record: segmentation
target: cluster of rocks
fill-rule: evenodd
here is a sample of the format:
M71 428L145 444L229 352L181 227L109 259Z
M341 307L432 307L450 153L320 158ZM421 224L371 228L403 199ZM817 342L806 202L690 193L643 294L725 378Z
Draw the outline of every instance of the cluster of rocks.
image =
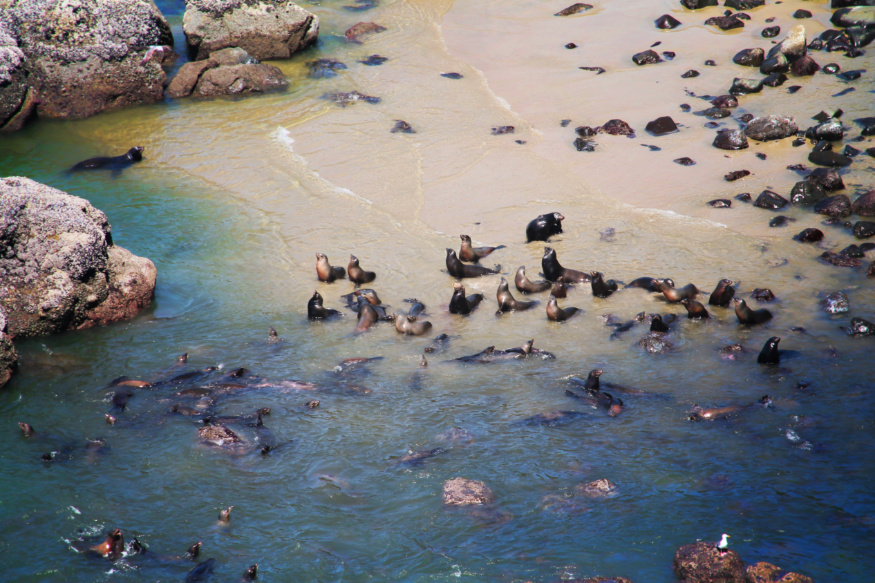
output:
M40 117L76 119L131 105L158 102L164 98L168 67L176 61L171 28L152 0L118 0L110 3L97 0L34 0L14 3L0 11L0 131L18 131L32 114ZM278 68L258 63L257 59L282 59L313 44L318 37L318 17L287 0L188 0L183 23L189 54L194 62L184 65L167 96L234 94L282 88L287 84ZM223 52L227 48L238 48L233 53Z
M130 318L149 305L154 297L156 270L152 262L113 244L110 226L104 213L95 208L87 201L26 178L12 177L0 179L0 311L0 386L7 380L15 359L10 340L17 336L34 336L90 327Z
M739 554L731 549L718 549L716 543L700 541L679 547L675 555L673 563L675 574L684 583L711 583L719 581L723 583L813 583L813 579L801 574L787 571L767 562L760 562L746 567Z

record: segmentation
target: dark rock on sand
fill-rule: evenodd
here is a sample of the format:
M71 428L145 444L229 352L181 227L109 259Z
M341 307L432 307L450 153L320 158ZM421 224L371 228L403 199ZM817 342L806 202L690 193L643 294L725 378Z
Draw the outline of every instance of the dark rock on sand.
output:
M795 19L806 19L812 17L812 13L809 11L801 9L797 9L791 16Z
M579 126L574 129L577 135L583 138L587 138L594 137L597 133L596 129L589 126Z
M463 78L463 75L457 72L444 72L446 73L441 73L441 76L450 79L454 80L458 80Z
M780 215L770 220L769 227L775 228L788 226L791 222L795 222L796 219L791 218L783 215Z
M809 154L808 159L811 163L822 166L831 167L842 167L850 165L853 161L850 157L828 150L824 150L820 151L813 151Z
M842 194L826 198L815 204L813 209L816 213L836 218L843 218L851 215L851 201L847 195Z
M17 365L18 355L7 332L7 324L5 315L2 308L0 308L0 387L4 386L10 379Z
M750 193L741 193L735 196L736 199L742 202L750 202L752 199Z
M760 72L765 75L768 75L774 73L785 73L790 70L790 64L786 57L782 54L777 54L777 55L762 61L760 65Z
M848 71L844 72L838 74L837 77L844 81L853 81L859 79L862 75L863 71L857 70Z
M823 140L830 141L837 141L843 139L844 131L844 127L838 119L833 118L829 118L818 125L806 130L805 134L807 138L817 141Z
M746 170L739 170L730 172L724 175L724 180L728 182L732 182L745 177L751 174L750 171Z
M722 119L730 116L732 112L728 109L722 108L712 107L696 113L699 115L703 115L711 119Z
M602 67L596 66L582 66L577 68L583 70L596 72L597 75L604 74L606 70Z
M568 43L565 46L566 49L574 49L578 47L576 46L579 46L572 42Z
M741 130L724 130L717 133L713 143L713 146L719 149L728 150L737 150L749 148L747 138Z
M747 113L745 113L738 118L740 122L746 124L753 120L754 118L753 114Z
M403 120L395 120L396 122L394 126L390 131L392 133L404 133L411 134L416 133L415 131L409 123Z
M762 92L763 82L761 79L747 79L735 78L730 88L729 92L733 95L738 95L756 93Z
M763 190L753 204L757 207L772 210L777 210L787 205L788 201L780 195L770 190Z
M744 563L736 551L729 549L721 551L717 549L715 543L701 541L680 547L676 552L673 563L674 571L678 578L685 583L746 583L746 577Z
M6 250L0 258L0 309L5 310L10 336L33 336L89 327L129 318L150 304L154 295L156 272L154 263L113 244L107 217L85 200L25 178L12 177L0 179L0 237Z
M741 66L758 67L764 62L765 52L762 48L751 48L749 49L744 49L736 54L733 58L733 62Z
M814 228L807 228L802 231L793 237L793 239L799 242L807 243L811 243L821 241L824 235L823 232L818 229Z
M231 47L240 47L257 59L270 59L287 58L315 43L318 37L319 21L317 16L292 3L284 0L187 0L183 26L189 53L193 60L207 59L214 51Z
M847 157L853 158L860 154L860 150L857 149L847 144L842 151L842 155L849 156Z
M701 74L697 71L692 69L687 71L680 76L683 78L692 78L697 77Z
M596 129L600 133L606 133L610 135L621 136L634 136L635 132L627 122L617 119L613 119Z
M681 157L683 158L678 158L673 160L673 162L683 166L688 166L695 165L695 161L688 157Z
M593 152L595 149L595 143L589 140L579 137L577 137L573 143L577 151L589 152Z
M708 201L707 205L714 208L731 208L731 200L725 199L714 199L716 200Z
M359 44L362 44L362 38L363 38L386 31L386 27L372 22L359 22L346 30L344 34L348 42Z
M805 178L815 182L826 192L832 192L846 188L841 177L837 170L833 168L818 168ZM854 212L861 215L864 214L855 209ZM872 212L875 213L875 208Z
M710 100L711 105L717 108L731 109L738 106L738 99L733 95L721 95Z
M780 26L770 26L772 27L767 27L761 32L761 36L765 38L774 38L780 34Z
M798 129L795 119L791 117L778 115L769 115L755 118L749 122L744 131L747 137L760 141L778 140L795 135Z
M853 225L853 235L859 239L867 239L875 236L875 222L869 221L859 221Z
M691 10L695 10L710 6L717 6L718 4L717 0L680 0L680 4L686 8Z
M499 126L491 128L491 135L498 135L511 134L515 132L515 126Z
M653 135L658 136L678 131L678 128L676 124L670 116L664 116L650 122L646 125L645 130Z
M871 189L859 197L853 202L852 210L856 214L862 216L875 216L875 189Z
M658 53L651 49L633 55L632 59L635 64L639 66L656 63L662 62L662 60Z
M682 23L672 16L667 14L661 16L655 21L657 28L665 30L673 29L682 24Z
M791 66L791 71L793 75L798 77L814 75L820 68L819 64L814 59L807 55L795 61Z
M576 14L592 9L594 5L583 3L576 3L556 13L555 16L568 16Z
M838 27L845 28L854 26L875 27L875 7L869 6L857 6L846 8L842 8L834 12L830 20L832 24Z
M849 257L831 252L824 252L820 257L820 259L827 263L837 266L844 267L860 267L861 263L858 259Z
M725 31L744 27L744 21L733 14L726 16L712 17L707 19L704 24L707 25L713 25Z
M840 72L840 66L836 63L830 63L823 66L822 71L827 74L836 74Z
M704 124L704 127L710 129L714 129L720 126L721 125L717 122L713 121L709 121Z
M789 78L783 73L772 73L763 79L763 85L770 87L778 87L784 84Z
M796 183L791 190L790 199L793 204L797 204L808 205L816 203L827 197L825 192L818 183L812 180L803 180Z

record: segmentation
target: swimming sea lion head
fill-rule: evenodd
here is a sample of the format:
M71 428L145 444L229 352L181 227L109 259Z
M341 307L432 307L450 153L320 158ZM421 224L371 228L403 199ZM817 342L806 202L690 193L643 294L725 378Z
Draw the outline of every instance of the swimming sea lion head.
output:
M145 148L141 146L137 146L130 149L127 153L128 158L134 161L138 161L142 160L142 154Z
M22 432L25 437L29 437L33 435L35 431L32 426L28 423L24 422L17 422Z

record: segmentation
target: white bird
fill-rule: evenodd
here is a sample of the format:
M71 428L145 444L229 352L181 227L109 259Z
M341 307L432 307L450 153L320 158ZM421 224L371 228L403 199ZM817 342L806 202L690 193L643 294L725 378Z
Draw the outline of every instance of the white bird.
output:
M729 535L723 532L721 540L717 543L716 547L720 552L721 554L725 553L728 549L728 541Z

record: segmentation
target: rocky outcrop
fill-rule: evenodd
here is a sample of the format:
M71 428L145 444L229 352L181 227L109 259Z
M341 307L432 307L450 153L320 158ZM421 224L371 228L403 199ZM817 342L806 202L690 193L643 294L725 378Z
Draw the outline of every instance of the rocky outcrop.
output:
M19 53L0 33L1 70L17 84L15 100L22 98L16 110L21 114L34 105L38 116L56 118L84 118L106 110L162 100L165 76L160 59L152 59L150 50L157 46L174 44L170 27L151 0L29 0L25 2L15 2L0 11L0 21L8 33L15 35ZM21 98L21 86L25 81L30 91ZM23 55L25 60L16 67L12 64ZM8 87L4 87L2 101L6 101Z
M494 500L494 495L489 487L480 481L473 480L457 477L445 482L443 486L443 501L445 505L452 506L459 506L480 505L489 503Z
M110 226L104 214L85 200L22 177L0 178L0 308L6 312L9 335L31 336L89 327L129 318L149 305L154 296L156 269L152 262L113 245Z
M205 97L251 93L258 93L285 88L288 84L281 70L273 65L260 63L241 48L234 47L213 52L207 60L189 62L183 65L166 89L166 96L173 98L186 97L190 95Z
M7 331L7 324L5 315L2 309L0 309L0 387L4 386L9 380L16 367L18 357Z
M28 83L28 72L25 65L26 59L17 42L5 25L0 20L0 131L14 131L19 129L33 110L34 102Z
M852 207L853 212L861 216L875 216L875 189L872 189L865 193L855 200Z
M182 24L191 60L205 60L215 51L231 47L240 47L257 59L283 59L313 44L318 36L319 20L317 16L287 0L187 0Z
M730 549L723 551L717 549L715 543L701 541L680 547L676 553L673 564L675 573L683 583L746 583L746 576L744 564L738 553Z
M772 564L765 562L759 562L754 565L748 566L747 571L748 583L813 583L813 579L809 577L793 572L788 572Z

